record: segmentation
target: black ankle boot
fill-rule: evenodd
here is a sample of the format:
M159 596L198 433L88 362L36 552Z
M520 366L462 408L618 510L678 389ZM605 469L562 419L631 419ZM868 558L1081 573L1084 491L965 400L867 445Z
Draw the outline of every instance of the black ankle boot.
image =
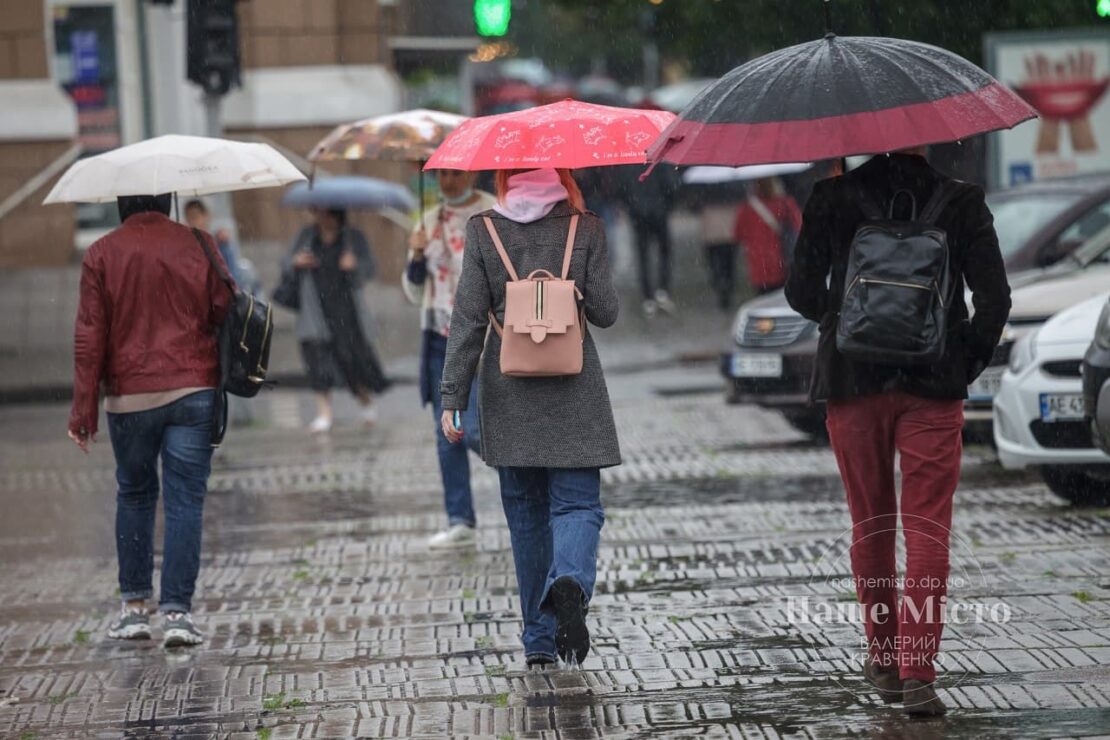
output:
M564 662L581 664L589 652L590 644L590 637L586 622L587 607L584 594L574 579L565 576L559 578L552 584L549 596L557 620L555 639L557 653Z

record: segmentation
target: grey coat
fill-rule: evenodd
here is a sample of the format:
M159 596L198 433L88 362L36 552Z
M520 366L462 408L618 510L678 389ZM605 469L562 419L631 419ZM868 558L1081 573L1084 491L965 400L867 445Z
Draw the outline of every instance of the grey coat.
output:
M585 338L583 371L579 375L548 378L510 378L499 372L500 339L495 332L487 332L489 309L503 323L507 274L480 216L490 215L519 276L540 268L559 274L573 208L564 201L538 222L518 224L491 210L472 218L468 223L463 267L453 312L441 391L444 409L467 409L471 382L482 358L479 381L482 457L490 465L498 467L582 468L614 466L622 461L608 393L598 353L588 330ZM618 317L618 297L612 282L604 229L600 218L589 213L581 215L568 277L583 291L587 323L603 328L613 325Z

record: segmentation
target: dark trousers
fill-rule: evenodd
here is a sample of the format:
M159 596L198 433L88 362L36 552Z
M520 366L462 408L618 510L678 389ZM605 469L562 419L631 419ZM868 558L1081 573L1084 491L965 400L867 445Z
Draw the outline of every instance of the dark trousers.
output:
M729 310L732 306L735 285L736 245L730 242L706 244L706 258L709 274L710 284L717 297L719 307L723 310Z
M649 216L635 216L631 218L635 236L635 241L638 254L638 267L640 284L644 300L653 298L656 290L661 290L669 292L671 271L671 247L669 227L666 212ZM654 243L658 248L657 271L657 281L653 287L651 277L651 248Z
M117 466L117 500L116 537L121 597L125 600L149 599L153 594L154 527L159 491L158 460L162 461L162 486L165 527L159 608L161 612L190 612L200 561L203 505L206 494L213 448L209 442L215 391L196 392L163 407L141 412L108 415L109 432Z
M858 599L863 608L869 656L878 666L898 668L900 676L931 682L937 677L933 663L942 637L942 599L947 593L952 499L959 480L962 446L963 402L959 400L928 400L895 391L877 395L827 403L827 428L845 487L853 525L851 564ZM899 518L894 469L895 452L900 453L902 478L901 522L905 539L906 567L904 582L897 579L895 547ZM898 599L900 585L902 593L901 609Z

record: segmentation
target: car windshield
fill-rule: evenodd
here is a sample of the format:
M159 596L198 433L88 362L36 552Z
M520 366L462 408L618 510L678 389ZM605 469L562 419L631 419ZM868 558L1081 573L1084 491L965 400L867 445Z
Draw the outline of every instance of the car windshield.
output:
M992 195L987 197L987 204L994 215L994 222L1003 258L1007 260L1022 248L1033 235L1053 218L1080 200L1082 194L1074 193L1030 193L1019 195Z

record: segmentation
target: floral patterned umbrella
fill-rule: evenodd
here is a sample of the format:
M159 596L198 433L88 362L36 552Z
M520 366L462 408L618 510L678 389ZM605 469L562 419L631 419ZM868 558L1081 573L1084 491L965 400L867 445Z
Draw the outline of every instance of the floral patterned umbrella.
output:
M415 109L398 113L385 115L339 126L317 144L309 154L310 161L361 160L409 161L419 163L421 167L448 135L468 117L426 109ZM422 168L419 175L419 204L422 224L424 204L424 180Z
M424 109L416 109L403 112L381 116L339 126L315 146L309 156L311 161L344 160L382 160L425 162L451 131L468 119L464 116Z

